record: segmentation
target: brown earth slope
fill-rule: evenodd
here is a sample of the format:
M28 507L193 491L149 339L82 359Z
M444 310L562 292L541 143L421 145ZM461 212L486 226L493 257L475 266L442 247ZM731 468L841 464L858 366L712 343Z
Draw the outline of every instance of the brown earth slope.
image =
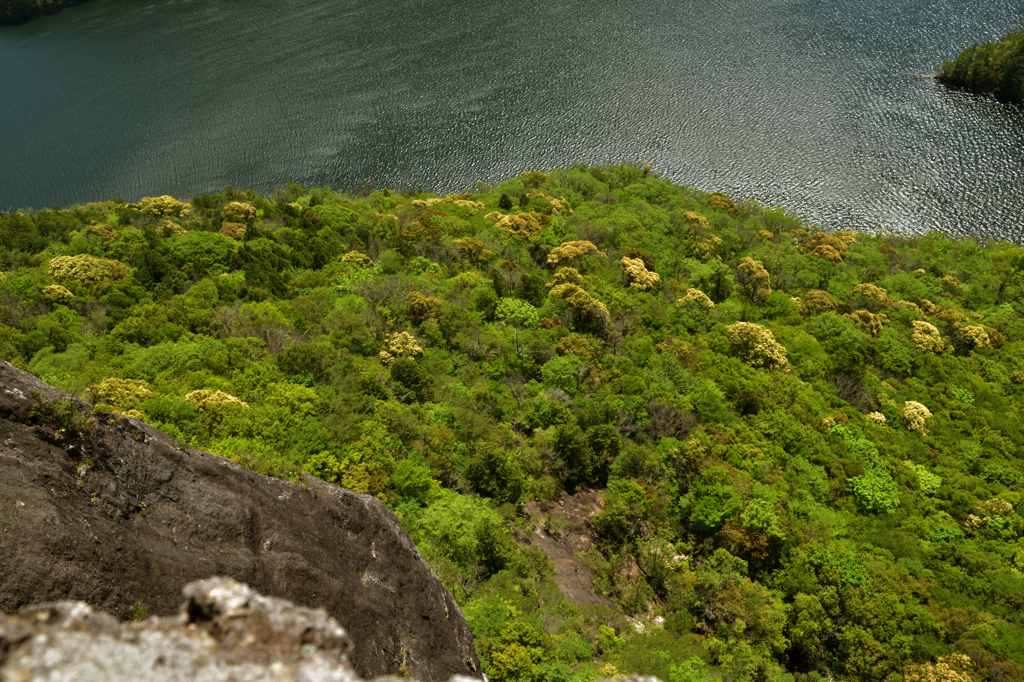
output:
M147 424L104 412L90 416L88 404L74 400L77 417L38 414L40 405L58 406L67 396L0 360L0 611L11 613L31 603L76 599L127 620L136 601L158 616L175 613L184 584L215 575L230 576L267 595L285 598L303 606L322 607L351 634L354 646L350 656L356 672L364 678L403 672L426 682L445 680L456 674L479 676L479 663L465 619L446 588L435 577L394 516L379 501L307 477L301 485L257 475L225 459L187 447Z
M543 550L552 564L556 582L567 599L580 606L595 605L613 607L613 601L594 591L594 571L578 558L592 549L596 539L590 520L601 508L600 492L593 490L585 490L573 495L562 493L553 501L546 503L528 502L525 509L532 521L533 533L525 542L530 546Z

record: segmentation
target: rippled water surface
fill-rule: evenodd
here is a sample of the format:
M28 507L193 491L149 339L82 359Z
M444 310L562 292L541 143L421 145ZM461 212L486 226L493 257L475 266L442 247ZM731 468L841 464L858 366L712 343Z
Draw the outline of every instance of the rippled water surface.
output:
M944 90L928 77L936 63L974 41L991 40L1024 25L1024 7L1019 0L709 0L526 0L508 3L424 0L371 3L337 0L93 0L85 4L19 27L0 28L0 209L169 193L188 195L234 185L263 190L289 181L346 188L367 177L380 186L455 190L527 170L584 162L644 161L680 183L786 206L825 226L917 232L932 228L1024 240L1024 109Z

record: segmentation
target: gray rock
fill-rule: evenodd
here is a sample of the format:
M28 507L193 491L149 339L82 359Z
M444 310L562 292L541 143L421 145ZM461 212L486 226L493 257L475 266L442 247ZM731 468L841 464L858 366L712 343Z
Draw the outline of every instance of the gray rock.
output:
M350 646L348 635L324 610L298 607L285 600L265 597L227 577L189 583L183 591L186 598L178 617L154 618L138 623L119 624L112 616L96 612L84 602L66 601L31 607L14 616L0 616L0 679L15 682L32 680L47 681L169 682L173 681L234 682L291 681L360 682L347 659Z

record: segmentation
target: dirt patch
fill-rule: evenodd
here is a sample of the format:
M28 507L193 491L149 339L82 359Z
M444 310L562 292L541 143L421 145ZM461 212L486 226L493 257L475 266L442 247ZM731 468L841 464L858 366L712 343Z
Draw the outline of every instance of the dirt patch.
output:
M612 601L594 591L594 571L577 559L577 554L584 554L593 548L596 538L590 520L602 507L599 491L585 490L572 494L563 493L549 503L528 502L525 508L532 521L533 531L527 541L530 546L545 551L554 568L556 582L567 599L578 606L599 605L613 607Z

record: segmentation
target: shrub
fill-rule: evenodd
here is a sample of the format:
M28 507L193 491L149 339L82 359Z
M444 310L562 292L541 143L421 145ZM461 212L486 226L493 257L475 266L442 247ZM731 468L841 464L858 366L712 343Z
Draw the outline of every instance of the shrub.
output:
M537 235L550 224L550 217L539 213L531 212L517 212L517 213L505 216L498 220L495 226L500 229L514 235L531 238Z
M583 278L576 268L568 267L562 267L554 274L553 282L547 285L549 287L565 284L580 285L583 283Z
M578 314L589 318L595 325L602 327L610 322L610 317L606 306L583 289L573 284L562 284L553 287L549 294L552 298L565 300Z
M459 252L461 256L471 262L488 263L494 258L495 253L486 247L483 242L473 237L464 237L466 238L452 240Z
M701 290L693 288L689 288L683 298L678 300L677 304L684 304L692 303L701 308L710 309L715 307L714 302Z
M180 218L190 216L192 207L191 204L181 202L168 195L164 195L159 197L143 197L139 204L139 210L144 216L161 217L167 216Z
M888 306L892 304L887 294L887 290L870 283L863 283L854 287L852 294L874 299L883 306Z
M931 418L932 414L923 404L913 401L905 401L903 413L904 422L909 430L918 432L922 434L927 434L926 425L926 420Z
M241 223L225 222L219 231L219 233L236 240L241 240L246 233L247 229L246 225Z
M256 208L247 203L233 201L224 206L221 212L221 216L226 219L246 223L254 219L257 213Z
M378 356L382 364L386 365L398 358L411 358L415 359L423 354L423 350L418 344L415 338L407 332L389 334L385 340L384 345Z
M748 300L759 304L765 302L771 294L770 281L770 275L760 262L748 257L743 257L738 266L736 277L737 284L739 284Z
M73 299L74 295L70 290L60 285L50 285L43 289L44 298L51 304L67 304Z
M423 322L433 316L435 316L441 307L441 301L436 298L427 296L417 291L410 291L406 298L406 309L409 316L414 322Z
M164 220L157 229L157 233L162 237L167 238L187 234L187 231L181 225L169 220Z
M875 513L890 513L899 507L899 490L891 475L880 466L873 466L866 469L864 475L849 479L850 488L859 507L865 511Z
M941 354L945 348L945 343L936 327L927 322L921 321L912 321L913 331L911 338L912 343L919 351Z
M93 403L105 403L121 410L131 404L137 404L151 397L152 393L147 382L143 380L125 379L110 377L97 384L90 386L88 392Z
M881 330L884 322L889 321L885 315L875 314L864 309L860 309L852 313L848 316L859 330L872 336L877 336Z
M550 265L557 265L576 264L584 255L596 255L605 256L605 254L599 250L590 241L580 240L582 241L565 242L551 251L548 255L547 262Z
M202 412L215 411L228 407L233 407L235 406L247 408L249 407L247 403L223 391L219 390L215 391L207 389L199 389L186 394L184 398L186 402Z
M835 298L825 291L817 290L813 290L807 292L802 299L800 307L800 312L805 315L812 315L835 310L839 305Z
M821 232L817 232L813 236L803 240L796 248L803 253L822 258L831 262L836 263L842 261L842 255L847 248L847 244L843 239Z
M626 276L631 286L641 291L647 291L660 284L661 278L657 273L651 272L646 268L643 260L639 258L632 259L624 256L621 260Z
M693 253L696 258L702 261L706 260L715 255L718 248L723 242L717 235L710 235L709 237L695 242L693 246Z
M782 371L788 371L789 367L785 348L776 342L771 331L758 324L745 322L736 322L728 328L728 339L734 354L747 364L755 368L776 369Z
M108 244L118 241L120 236L109 227L109 225L101 224L92 224L85 227L85 233L95 235Z
M993 344L985 327L981 326L962 326L957 329L957 335L962 343L970 348L991 348Z
M68 280L77 282L86 286L94 286L103 282L119 280L128 275L130 270L125 264L118 261L85 254L71 256L62 256L54 258L50 261L48 270L50 275L59 280Z
M725 212L730 215L736 215L739 213L739 209L731 199L725 195L716 193L708 196L708 204Z

